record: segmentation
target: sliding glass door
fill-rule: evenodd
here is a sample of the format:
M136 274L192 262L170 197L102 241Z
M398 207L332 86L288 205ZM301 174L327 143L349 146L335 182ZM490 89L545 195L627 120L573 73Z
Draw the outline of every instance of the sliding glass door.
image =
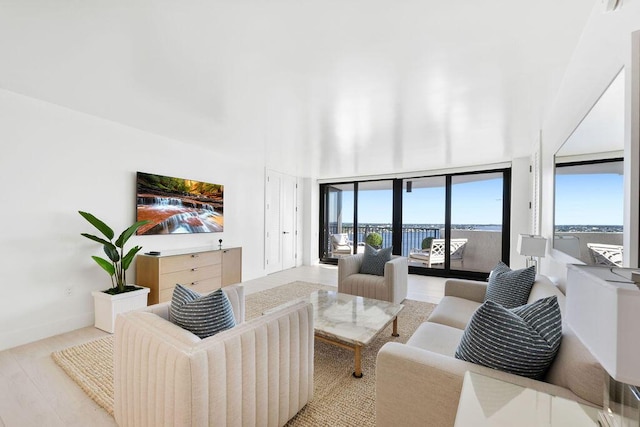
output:
M338 184L325 186L322 198L322 202L324 206L322 222L323 225L320 252L322 259L336 258L337 257L354 253L353 249L354 243L354 230L353 226L354 216L354 183Z
M451 268L479 272L487 272L494 268L498 261L502 259L503 250L504 180L502 171L492 173L483 173L456 175L451 178L451 246L450 251L452 255Z
M444 269L444 257L431 256L433 249L444 243L445 231L446 183L444 175L433 177L405 179L403 183L402 208L402 231L403 243L401 255L409 258L410 265L416 267L424 267L440 269Z
M393 254L407 256L411 273L478 278L483 278L501 260L509 264L509 229L510 169L387 180L353 182L321 185L321 220L322 231L320 253L323 261L331 262L342 256L362 252L368 235L378 236L378 240L369 240L372 244L382 247L393 246Z
M357 240L358 252L364 252L364 244L368 243L375 247L388 247L392 246L393 231L392 226L393 200L393 182L389 180L362 182L358 183L357 210Z

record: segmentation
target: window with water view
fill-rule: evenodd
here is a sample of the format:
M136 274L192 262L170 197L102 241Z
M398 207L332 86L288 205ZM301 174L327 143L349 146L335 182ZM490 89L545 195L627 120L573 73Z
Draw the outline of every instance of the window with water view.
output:
M555 187L555 224L554 247L589 265L623 266L623 161L618 159L608 161L556 164Z
M380 247L393 246L395 232L401 236L399 247L394 247L393 253L408 257L410 268L420 270L449 270L488 273L500 259L504 260L505 249L503 221L508 204L504 199L507 169L483 173L474 173L375 181L328 184L321 185L322 235L320 246L322 259L329 260L356 253L362 253L369 234L374 233L381 237ZM394 212L403 212L400 218L393 218Z

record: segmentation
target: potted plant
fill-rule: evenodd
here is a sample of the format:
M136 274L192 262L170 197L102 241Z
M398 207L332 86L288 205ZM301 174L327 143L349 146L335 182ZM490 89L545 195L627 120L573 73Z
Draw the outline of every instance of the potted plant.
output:
M367 244L377 249L380 249L383 241L382 237L379 233L375 232L372 232L366 235L365 241Z
M86 233L80 233L85 237L103 245L103 249L108 259L92 256L95 262L108 273L111 279L112 287L106 290L93 292L95 307L95 327L113 333L116 314L147 306L147 295L151 289L127 284L126 277L126 272L136 255L142 248L137 245L125 253L125 244L135 233L137 229L149 221L139 221L124 230L114 242L115 234L112 229L102 221L90 213L79 211L80 215L101 232L104 238Z

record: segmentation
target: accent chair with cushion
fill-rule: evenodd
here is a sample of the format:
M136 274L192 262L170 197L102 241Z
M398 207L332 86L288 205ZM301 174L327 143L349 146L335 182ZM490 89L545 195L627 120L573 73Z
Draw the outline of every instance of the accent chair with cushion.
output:
M189 426L243 426L250 425L283 426L313 397L314 345L313 310L311 304L302 302L244 323L245 309L243 286L235 285L222 288L231 305L236 326L203 339L169 321L171 302L162 303L118 316L116 322L114 346L114 415L118 426L149 426L166 425Z
M338 292L397 303L401 303L407 296L408 263L406 257L392 256L381 265L371 265L366 262L367 251L371 251L372 247L366 246L364 254L359 254L343 257L338 260ZM379 274L369 274L375 272ZM385 250L381 249L378 253Z

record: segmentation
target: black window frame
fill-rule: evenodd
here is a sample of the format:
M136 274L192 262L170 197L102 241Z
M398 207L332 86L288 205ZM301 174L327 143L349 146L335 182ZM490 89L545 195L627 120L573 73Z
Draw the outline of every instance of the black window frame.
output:
M510 260L510 238L511 230L510 226L511 208L511 167L431 175L420 175L397 178L381 177L377 179L373 179L327 182L320 184L319 225L321 231L319 238L319 254L321 263L334 265L338 264L338 259L327 256L325 244L328 240L328 225L326 220L328 213L326 207L329 187L339 185L352 184L354 193L354 219L353 217L354 239L353 246L357 247L358 208L357 204L358 196L358 184L365 182L392 181L393 196L392 217L392 242L394 255L400 255L402 246L402 194L404 181L408 180L433 177L445 177L445 236L451 236L451 210L452 178L456 176L495 173L502 173L503 179L502 234L502 243L501 260L509 266ZM428 276L465 278L479 280L486 280L489 273L465 270L451 269L450 257L446 256L444 268L432 268L409 266L409 273ZM448 237L445 242L445 253L449 253L448 248L450 244Z

